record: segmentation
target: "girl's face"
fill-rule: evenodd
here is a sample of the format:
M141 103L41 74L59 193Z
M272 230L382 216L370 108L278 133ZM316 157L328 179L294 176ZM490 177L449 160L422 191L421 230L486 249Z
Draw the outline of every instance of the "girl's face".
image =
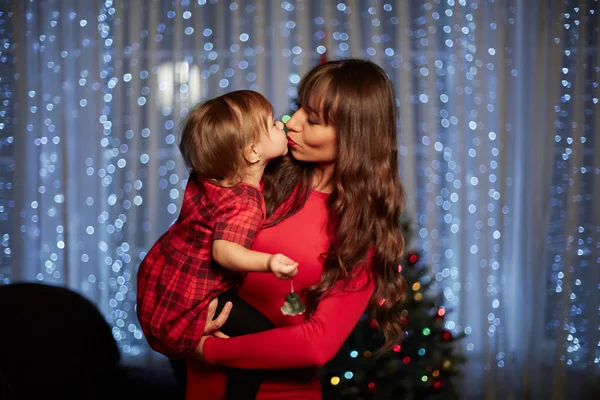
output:
M260 158L266 161L286 155L288 151L288 149L285 131L283 130L284 126L281 121L274 120L272 115L268 117L268 123L269 129L267 133L260 136L260 140L258 144L258 149L260 154Z
M330 125L326 125L316 112L306 107L300 107L286 124L288 131L288 141L292 155L296 160L324 164L331 164L335 162L337 154L336 141L336 132L334 127Z

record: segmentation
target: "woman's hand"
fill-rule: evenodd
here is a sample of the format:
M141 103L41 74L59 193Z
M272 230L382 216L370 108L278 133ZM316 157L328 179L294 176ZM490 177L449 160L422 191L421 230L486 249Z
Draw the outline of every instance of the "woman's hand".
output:
M222 338L230 338L226 335L219 330L225 323L228 318L232 308L232 302L227 302L223 308L223 309L217 318L213 320L214 315L218 304L218 298L214 298L209 304L208 309L207 320L205 325L204 334L194 352L195 356L204 361L203 347L206 339L211 336Z
M195 352L194 351L196 357L203 361L205 361L203 349L204 343L206 339L210 337L211 336L203 336L200 341L198 346L196 347Z
M227 302L223 308L220 314L217 318L213 320L217 308L218 302L218 298L214 298L209 304L208 308L208 312L207 319L204 331L204 335L212 335L216 337L223 338L230 338L219 330L225 323L228 318L232 308L232 302ZM204 341L203 339L200 343L202 345Z

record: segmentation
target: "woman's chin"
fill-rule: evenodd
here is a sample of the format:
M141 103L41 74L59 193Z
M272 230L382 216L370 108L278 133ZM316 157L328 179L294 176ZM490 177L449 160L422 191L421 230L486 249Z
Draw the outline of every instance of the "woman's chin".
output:
M289 149L289 153L287 154L291 155L291 157L298 161L306 161L302 156L302 154L298 152L297 148L293 147L290 147Z

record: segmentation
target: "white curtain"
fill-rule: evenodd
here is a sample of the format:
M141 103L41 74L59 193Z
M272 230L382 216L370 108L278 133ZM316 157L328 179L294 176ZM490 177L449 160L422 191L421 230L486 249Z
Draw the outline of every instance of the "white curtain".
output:
M322 58L357 57L370 59L382 66L396 86L399 110L401 173L409 198L407 211L415 229L414 247L421 249L436 283L432 290L443 291L449 312L445 327L468 335L461 343L468 361L464 369L464 398L559 398L584 392L599 375L600 236L600 122L599 2L595 0L351 0L329 1L207 0L150 1L66 0L2 2L0 121L0 226L1 232L0 279L4 282L30 280L69 286L96 303L108 320L123 353L130 362L146 363L158 358L146 346L134 312L136 270L146 251L177 216L187 176L176 146L178 126L191 104L241 87L260 91L272 101L279 118L290 114L297 81Z

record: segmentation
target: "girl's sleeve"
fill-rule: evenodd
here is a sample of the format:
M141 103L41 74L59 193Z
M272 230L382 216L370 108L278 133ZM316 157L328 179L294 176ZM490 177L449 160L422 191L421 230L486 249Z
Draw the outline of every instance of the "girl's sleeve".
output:
M357 274L344 291L340 291L321 300L313 316L302 324L279 328L255 334L226 339L209 337L204 343L204 357L210 363L248 369L271 369L313 367L324 365L336 355L364 312L374 289L374 283L370 275L370 268L362 268L361 272Z
M214 233L213 240L224 240L239 244L250 249L253 240L264 219L264 214L260 202L249 195L239 197L228 205L216 218L214 224Z

